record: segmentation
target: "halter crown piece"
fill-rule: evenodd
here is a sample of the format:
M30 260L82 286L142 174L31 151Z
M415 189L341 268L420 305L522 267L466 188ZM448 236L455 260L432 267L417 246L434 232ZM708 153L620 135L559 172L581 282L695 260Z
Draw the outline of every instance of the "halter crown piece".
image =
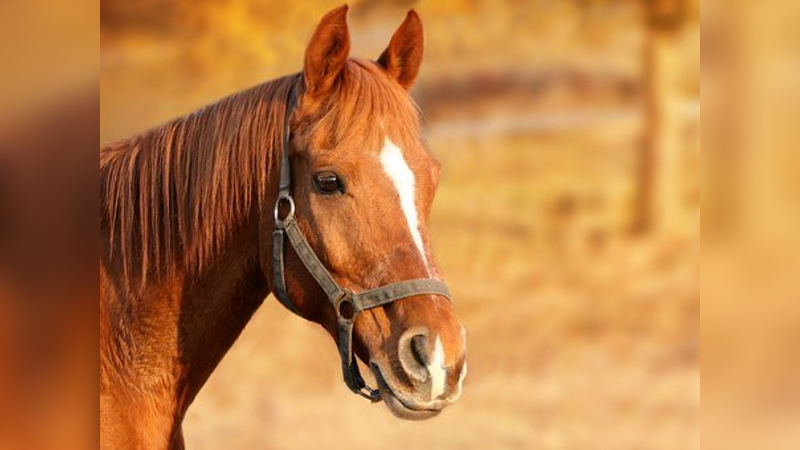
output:
M366 385L362 377L352 350L352 334L355 321L360 312L389 304L400 299L420 295L438 295L450 299L450 291L443 282L430 278L413 279L395 283L358 293L351 292L341 287L325 267L299 229L295 216L295 204L291 194L291 173L289 151L290 130L289 120L297 102L296 87L293 86L289 94L285 118L285 123L278 195L274 208L275 228L273 234L273 253L274 289L277 299L288 309L294 313L299 314L287 291L284 266L285 242L287 237L296 254L324 292L333 306L337 316L338 336L337 342L341 360L344 381L350 390L374 402L381 401L381 392ZM285 206L288 212L282 217L281 206Z

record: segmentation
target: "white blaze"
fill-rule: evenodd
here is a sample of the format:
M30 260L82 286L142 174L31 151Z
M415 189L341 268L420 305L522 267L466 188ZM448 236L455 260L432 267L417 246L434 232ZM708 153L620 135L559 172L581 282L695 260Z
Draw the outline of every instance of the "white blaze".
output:
M381 165L391 180L399 195L401 208L405 216L413 239L421 255L426 266L428 265L421 235L420 236L418 217L415 201L415 178L405 159L401 150L389 139L385 137L385 143L380 155Z
M446 370L444 360L444 352L441 340L438 336L435 341L433 356L428 368L431 378L431 400L435 400L445 392Z

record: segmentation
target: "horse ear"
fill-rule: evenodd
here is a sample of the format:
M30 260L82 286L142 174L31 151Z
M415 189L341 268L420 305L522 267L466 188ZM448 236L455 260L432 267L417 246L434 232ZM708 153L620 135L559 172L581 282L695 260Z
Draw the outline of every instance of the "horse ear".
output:
M348 57L350 48L350 40L346 17L348 9L346 4L327 13L320 21L306 49L304 71L304 76L306 92L312 95L320 95L329 91L334 85Z
M409 89L413 84L417 76L421 64L424 51L424 34L421 19L414 10L410 10L405 19L393 36L387 49L380 55L378 62L389 74L405 88Z

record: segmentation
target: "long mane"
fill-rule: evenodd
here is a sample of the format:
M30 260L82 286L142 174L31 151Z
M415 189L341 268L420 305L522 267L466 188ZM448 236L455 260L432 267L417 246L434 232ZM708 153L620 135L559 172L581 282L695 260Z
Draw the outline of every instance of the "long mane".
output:
M265 202L272 159L283 140L287 99L292 86L298 82L299 76L293 75L277 79L233 95L184 117L128 140L100 147L101 221L107 223L110 256L121 261L126 281L136 277L143 283L152 277L170 273L180 266L189 272L202 270L245 218L254 211L254 202Z
M196 112L126 141L101 147L100 154L101 196L101 220L107 224L110 256L122 262L126 283L137 278L143 285L153 276L173 273L178 267L187 274L200 273L208 265L241 223L269 200L267 190L270 169L283 141L287 100L292 86L300 83L301 75L296 74L274 80L231 96ZM411 145L419 136L420 115L417 107L405 91L372 62L350 58L343 70L335 100L327 103L315 126L334 142L357 136L360 146L377 146L384 131L380 120L387 119L397 140Z

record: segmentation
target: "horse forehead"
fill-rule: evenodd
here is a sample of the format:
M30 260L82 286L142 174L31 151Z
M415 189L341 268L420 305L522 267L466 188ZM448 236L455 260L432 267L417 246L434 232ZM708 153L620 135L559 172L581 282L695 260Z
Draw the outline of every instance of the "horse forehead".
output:
M438 172L438 163L428 152L421 139L416 139L398 132L388 132L382 119L370 130L354 128L348 133L342 133L344 138L336 142L330 142L330 135L316 134L308 147L315 150L310 153L312 159L317 160L317 164L339 166L360 173L362 177L366 174L374 182L386 178L384 159L387 155L387 150L397 155L403 162L405 167L413 173L418 189L428 185L427 180Z
M380 159L388 151L398 152L403 158L409 169L419 176L424 172L428 171L430 166L437 164L426 148L421 139L397 133L390 133L383 131L383 127L381 127L382 131L377 134L378 138L377 143L371 151Z

